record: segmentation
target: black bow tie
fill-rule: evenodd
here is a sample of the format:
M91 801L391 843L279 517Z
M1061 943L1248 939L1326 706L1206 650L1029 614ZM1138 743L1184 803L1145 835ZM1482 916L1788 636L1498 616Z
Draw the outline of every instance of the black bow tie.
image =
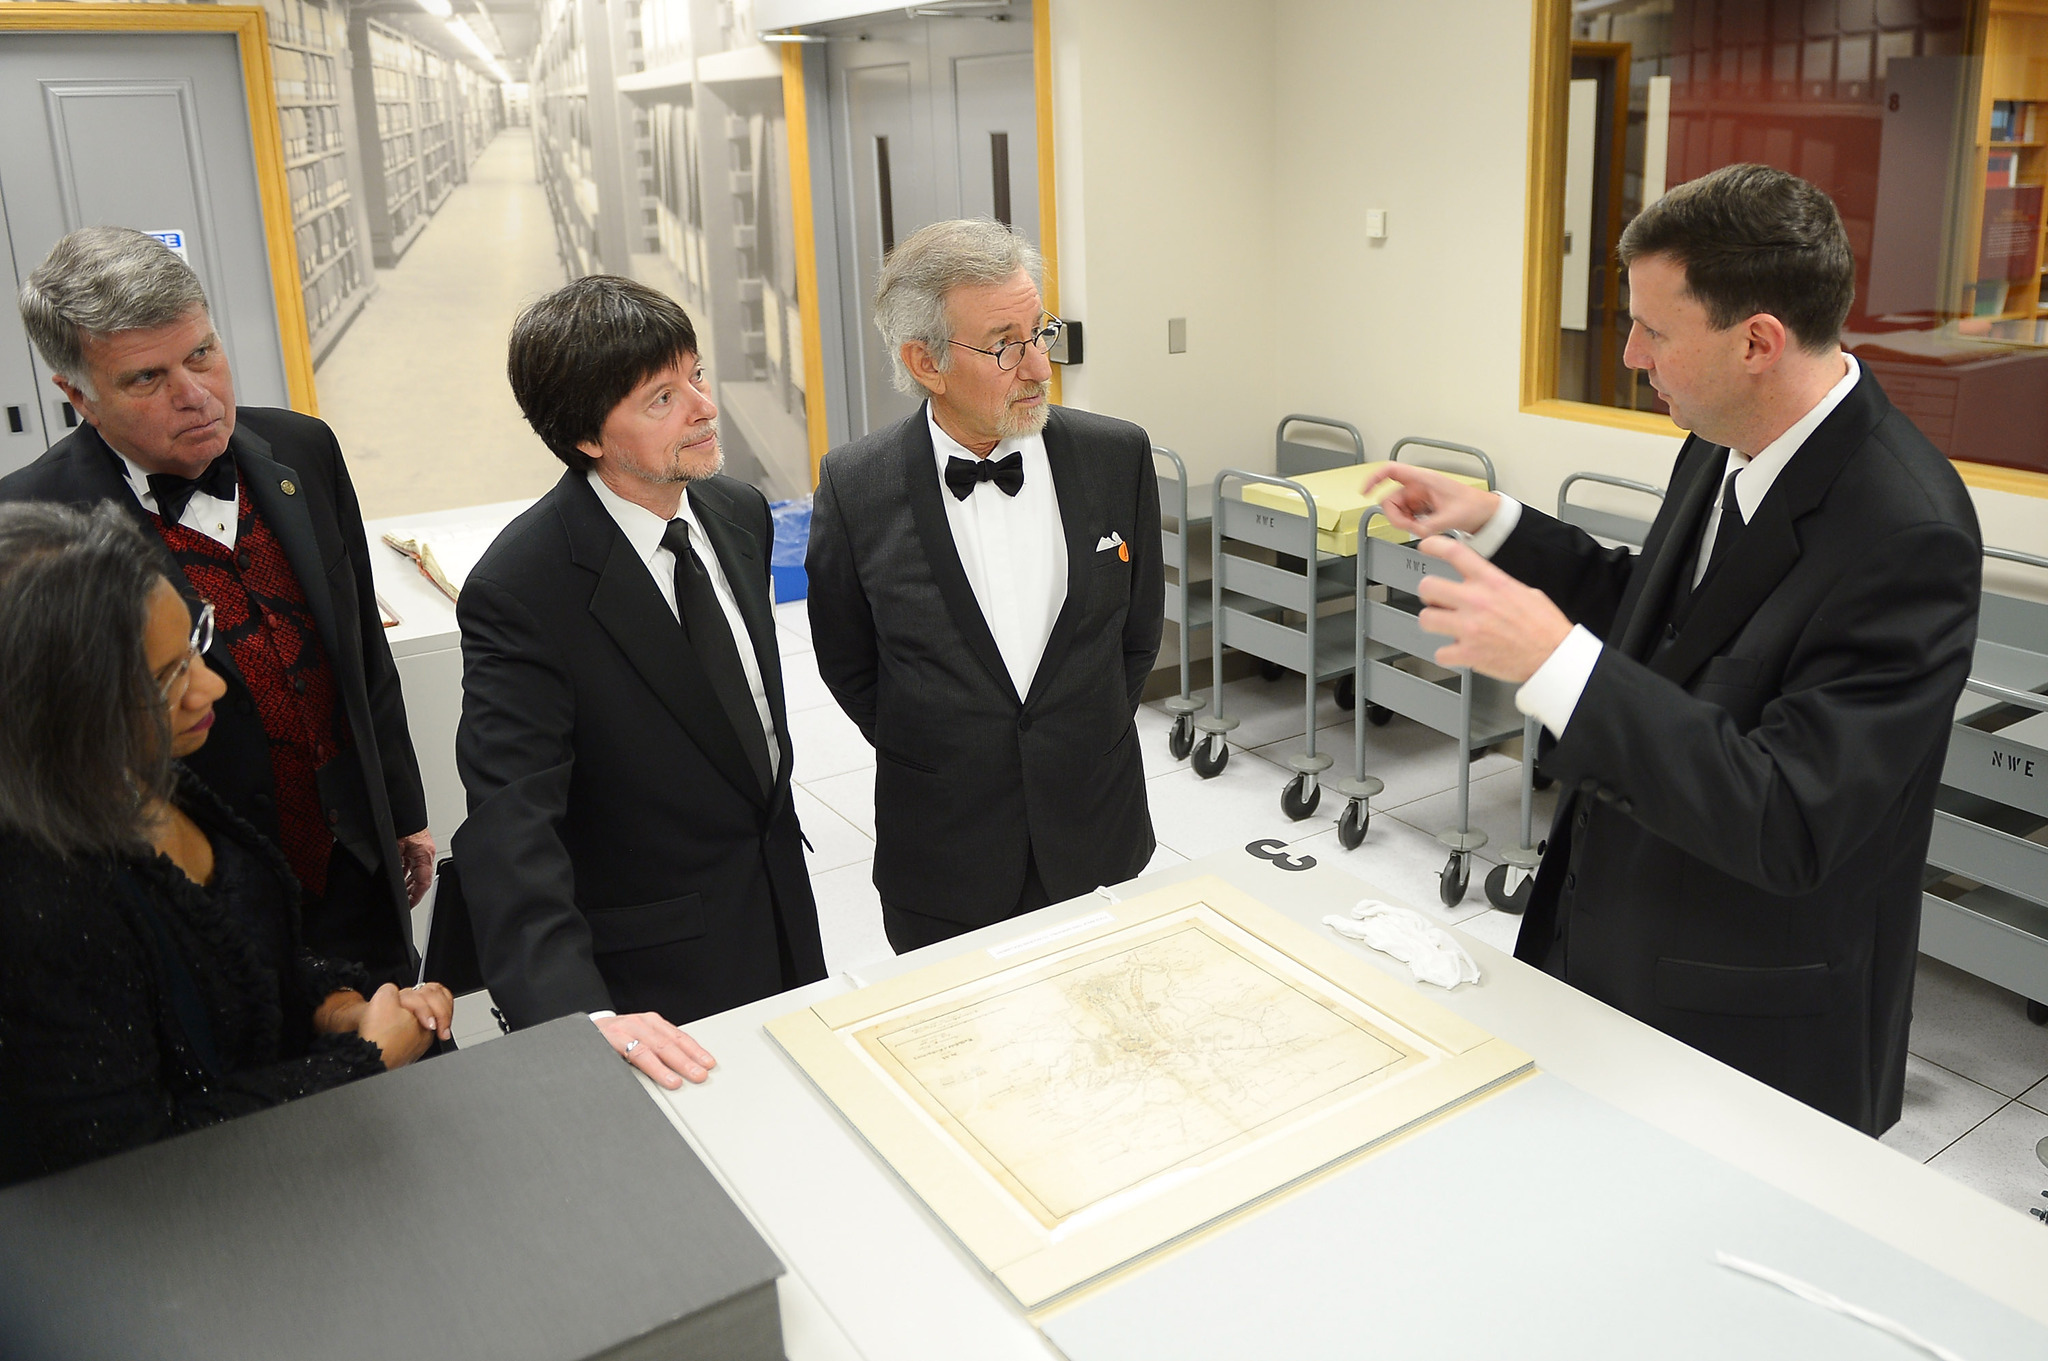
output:
M964 502L980 482L992 482L1007 496L1016 496L1024 483L1024 471L1021 450L1000 459L950 457L945 472L946 483L955 497Z
M219 500L234 504L237 498L235 465L230 454L223 451L197 478L187 479L174 474L152 473L147 478L149 487L156 500L158 514L165 524L173 525L179 522L190 499L195 492L202 491Z

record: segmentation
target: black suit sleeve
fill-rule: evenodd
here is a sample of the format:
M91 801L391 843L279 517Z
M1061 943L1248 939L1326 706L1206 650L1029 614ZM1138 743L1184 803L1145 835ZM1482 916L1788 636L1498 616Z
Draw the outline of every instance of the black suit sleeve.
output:
M415 750L409 732L400 679L379 612L365 526L361 510L339 448L330 430L326 431L332 451L337 518L355 579L362 647L362 662L376 741L395 833L403 838L428 826L426 802Z
M1524 584L1543 591L1573 623L1580 624L1604 640L1608 638L1637 556L1627 547L1608 548L1577 527L1569 525L1525 504L1516 527L1492 558L1494 564Z
M480 964L494 999L516 1028L576 1012L611 1009L610 994L594 962L588 925L574 903L574 870L561 834L574 763L575 687L568 660L512 591L487 578L472 576L462 590L457 610L463 646L463 707L456 740L457 766L468 796L468 817L452 840L476 934Z
M832 460L821 463L806 559L808 609L815 657L821 676L839 704L872 745L875 737L878 648L872 612L858 575L834 482Z
M1131 556L1131 596L1124 629L1123 648L1128 689L1133 712L1138 706L1160 650L1163 615L1163 568L1158 483L1152 464L1149 440L1141 440L1136 513L1136 531L1129 541Z
M1951 709L1968 673L1978 604L1979 555L1969 536L1953 525L1925 522L1866 545L1810 620L1755 728L1743 732L1722 702L1694 695L1611 647L1604 649L1566 731L1544 761L1545 772L1569 782L1591 779L1646 830L1742 881L1779 895L1811 893L1868 842L1902 785L1946 737Z

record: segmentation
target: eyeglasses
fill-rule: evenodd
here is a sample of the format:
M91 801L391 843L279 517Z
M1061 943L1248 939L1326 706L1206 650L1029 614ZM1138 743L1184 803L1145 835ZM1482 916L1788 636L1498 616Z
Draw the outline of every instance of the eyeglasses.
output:
M1006 372L1015 370L1020 364L1027 345L1042 353L1048 352L1063 330L1066 322L1047 313L1044 325L1025 340L1011 340L991 349L984 349L956 340L949 340L950 344L995 358L999 369Z
M198 615L183 657L168 674L159 678L158 682L164 698L169 701L182 680L188 675L192 663L210 648L215 638L215 610L212 602L204 602Z

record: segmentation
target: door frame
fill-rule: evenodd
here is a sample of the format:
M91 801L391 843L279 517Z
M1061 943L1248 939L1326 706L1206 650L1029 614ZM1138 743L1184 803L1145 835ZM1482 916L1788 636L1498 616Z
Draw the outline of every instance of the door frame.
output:
M0 32L192 32L233 34L237 38L254 162L285 376L292 408L307 415L318 415L311 351L292 218L265 10L259 6L133 3L0 3Z
M801 320L804 328L805 396L812 485L817 485L818 467L830 446L825 396L824 320L820 300L819 236L815 215L814 168L805 75L805 54L815 43L785 42L782 53L782 83L789 156ZM1051 0L1032 0L1032 55L1036 105L1039 247L1044 262L1043 307L1059 316L1059 285L1053 132ZM1058 405L1062 399L1062 367L1053 365L1049 401Z

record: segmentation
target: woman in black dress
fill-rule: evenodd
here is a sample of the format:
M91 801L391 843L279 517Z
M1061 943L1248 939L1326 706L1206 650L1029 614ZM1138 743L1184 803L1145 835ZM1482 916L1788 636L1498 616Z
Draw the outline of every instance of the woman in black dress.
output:
M365 999L366 977L355 964L311 957L298 944L298 890L282 857L176 763L204 743L223 684L202 658L211 634L210 607L195 616L163 574L160 557L115 506L90 514L32 502L0 507L0 1185L8 1185L403 1065L448 1033L453 999L437 983L403 991L388 983Z

